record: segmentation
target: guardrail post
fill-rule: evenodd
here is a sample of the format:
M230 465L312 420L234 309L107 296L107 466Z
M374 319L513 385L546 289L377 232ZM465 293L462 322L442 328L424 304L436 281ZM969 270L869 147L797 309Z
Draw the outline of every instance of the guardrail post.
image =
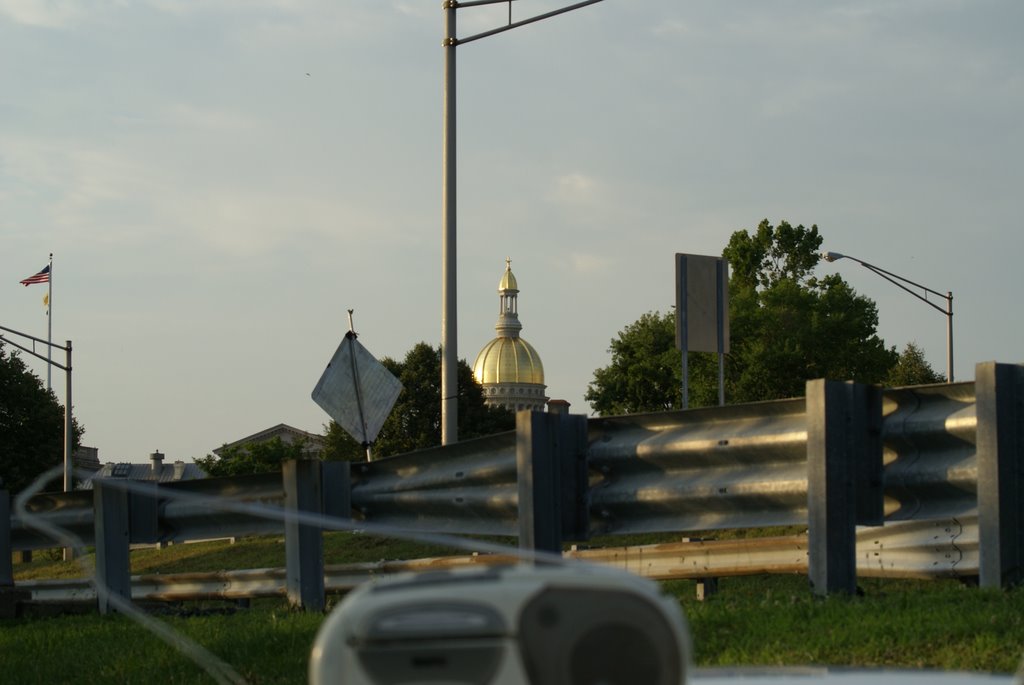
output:
M559 553L564 539L587 539L589 526L589 508L587 504L586 417L520 410L517 414L516 451L520 548Z
M12 558L13 552L11 542L11 520L10 495L7 490L0 489L0 588L13 585L13 569Z
M563 501L561 521L561 536L564 540L581 541L589 540L590 534L590 511L588 457L588 430L586 415L554 414L559 427L559 453L561 468L561 480L558 492Z
M158 520L159 502L159 485L155 482L139 481L133 484L133 491L128 492L129 520L129 542L137 544L151 544L159 542L159 524Z
M321 463L322 493L323 500L322 509L324 515L338 519L351 519L351 463L346 461L325 461Z
M814 593L820 595L841 592L856 593L856 523L879 524L882 518L882 455L880 435L881 415L881 395L878 389L858 384L819 379L806 382L806 397L808 477L809 579Z
M13 574L10 496L9 491L0 489L0 618L15 618L18 614L19 602L28 600L32 597L28 591L17 589L14 584Z
M116 611L108 596L115 595L131 602L129 497L124 487L106 483L104 479L95 479L93 492L96 553L95 562L98 608L101 615Z
M1024 366L988 362L975 365L976 427L977 482L979 526L979 582L982 588L1005 588L1024 580Z
M319 526L297 520L292 516L296 513L318 515L323 511L323 499L320 460L288 460L282 464L282 474L285 497L286 518L284 523L286 560L286 590L289 603L292 607L313 611L323 611L325 606L324 568L322 530Z

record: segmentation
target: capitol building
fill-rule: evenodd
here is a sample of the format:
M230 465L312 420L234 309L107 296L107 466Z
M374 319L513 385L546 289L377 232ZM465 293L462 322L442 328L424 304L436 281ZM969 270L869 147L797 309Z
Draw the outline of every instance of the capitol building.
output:
M498 320L495 326L496 336L481 349L473 365L474 376L483 388L485 403L490 406L501 406L513 411L525 410L544 411L547 401L543 364L536 350L520 334L523 325L519 321L517 300L519 291L517 281L511 270L511 260L506 258L506 268L498 286L499 306Z

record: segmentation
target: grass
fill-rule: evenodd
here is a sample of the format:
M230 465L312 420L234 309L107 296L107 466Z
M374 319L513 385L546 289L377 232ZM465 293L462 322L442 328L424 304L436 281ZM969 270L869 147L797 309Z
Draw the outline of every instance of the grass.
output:
M811 596L803 577L781 576L768 578L736 578L720 580L720 592L709 601L700 603L687 596L688 583L665 582L666 590L680 597L693 631L697 663L704 666L747 665L834 665L875 667L923 668L1014 673L1024 652L1024 587L1009 592L980 590L954 581L907 581L862 579L863 596L821 599Z
M929 668L1007 673L1015 671L1024 648L1024 587L1009 591L983 591L952 581L862 580L863 596L816 599L808 592L806 578L795 576L721 578L718 593L703 603L695 600L695 584L689 580L663 583L665 590L678 597L690 623L698 666L797 665L827 665ZM9 682L128 683L204 683L213 681L188 660L125 617L89 615L0 620L0 663ZM304 683L310 647L323 616L290 611L279 600L260 600L244 611L228 603L200 603L166 609L160 618L220 656L252 683ZM279 538L258 538L231 545L217 542L132 552L135 573L194 571L283 565L283 544ZM350 534L325 535L326 560L335 563L442 555L446 549ZM74 573L75 565L43 559L14 566L18 580Z

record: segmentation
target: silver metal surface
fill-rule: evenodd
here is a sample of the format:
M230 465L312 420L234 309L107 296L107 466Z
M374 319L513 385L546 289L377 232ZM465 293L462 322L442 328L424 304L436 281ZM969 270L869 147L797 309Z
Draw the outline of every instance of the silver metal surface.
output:
M961 516L975 512L977 505L976 417L974 383L959 383L886 390L883 394L883 417L882 428L886 521L903 520L922 520Z
M312 399L333 419L361 445L373 444L402 389L402 383L368 351L356 338L354 334L347 334L339 345L312 392Z
M352 495L353 515L373 522L392 525L411 530L472 534L515 535L518 516L516 457L516 433L512 431L441 448L428 449L356 466L353 470Z
M442 158L442 314L441 349L441 445L449 445L458 442L457 323L457 266L456 241L457 225L456 210L457 175L456 156L457 105L456 92L456 45L457 41L456 2L444 2L445 22L444 46L445 57Z
M802 524L807 522L806 425L803 399L696 410L589 420L592 534L686 531Z
M654 580L697 579L763 574L806 574L808 567L808 537L804 534L780 537L727 540L684 541L652 545L571 550L564 553L565 557L619 569ZM903 522L880 528L860 528L857 535L857 572L861 577L908 578L970 577L978 574L976 520L970 519L963 522ZM220 572L141 575L131 577L132 599L163 600L234 599L246 597L285 596L286 571L284 567ZM508 555L467 555L325 566L324 587L327 592L345 592L375 576L486 565L506 565L518 561L512 549ZM96 597L88 578L48 581L19 581L17 587L31 592L33 601L48 602L90 600Z
M807 524L806 421L803 398L706 409L588 420L591 534L690 531ZM416 530L478 534L514 534L518 515L514 431L443 448L436 448L353 466L352 507L356 517ZM973 515L976 508L973 383L961 383L885 391L884 425L886 521L945 519ZM280 532L280 523L219 509L217 497L280 504L284 496L278 475L182 482L172 487L183 492L214 496L209 505L167 499L160 504L160 539L168 542ZM93 519L88 493L43 494L30 501L30 508L91 544ZM31 549L52 546L52 542L25 528L15 515L12 521L12 548Z
M687 411L588 420L589 492L590 535L659 532L703 531L808 524L808 500L806 400L796 399ZM856 543L857 574L897 576L978 575L976 414L973 382L885 390L881 435L884 447L885 528L860 528ZM515 431L479 439L352 466L351 509L353 518L414 531L515 536L519 519ZM279 473L161 485L151 538L144 542L173 542L284 532L281 521L224 508L224 503L255 502L280 506L284 496ZM29 510L79 537L87 545L94 544L94 518L90 492L42 494L29 500ZM802 551L784 547L770 550L758 546L742 552L750 568L791 567L805 563ZM11 519L11 549L18 550L53 547L55 542L31 530L15 514ZM707 545L699 552L666 551L666 564L713 570L709 561L693 561L715 545Z

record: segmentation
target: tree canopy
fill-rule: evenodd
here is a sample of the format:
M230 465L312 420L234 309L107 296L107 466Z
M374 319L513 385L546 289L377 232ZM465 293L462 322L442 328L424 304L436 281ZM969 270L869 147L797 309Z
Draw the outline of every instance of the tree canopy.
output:
M380 362L401 380L403 390L371 449L374 457L383 457L441 445L440 382L441 351L424 342L415 345L401 362L385 357ZM458 435L463 440L515 429L514 413L502 408L490 407L485 404L482 390L465 360L458 362ZM365 450L332 420L325 428L326 440L325 459L365 460Z
M895 365L891 367L885 381L886 386L897 387L945 382L946 376L935 371L924 358L923 350L914 342L909 342L900 354Z
M666 411L680 406L679 399L681 395L680 379L681 357L675 346L675 325L673 313L647 312L619 333L618 338L612 340L609 350L612 356L612 364L594 371L594 380L589 386L585 396L595 411L602 415L627 414L654 411Z
M913 370L914 378L929 378L927 363L909 348L900 356L877 335L877 307L873 301L856 293L837 273L814 277L822 239L817 227L793 226L784 220L774 227L765 219L754 232L735 231L722 255L730 264L729 289L730 347L725 366L726 399L730 402L745 402L803 396L807 379L830 378L878 384L911 376L893 376L902 359ZM611 364L596 370L585 397L599 414L609 414L657 411L681 407L681 358L674 346L675 313L648 312L624 329L610 344ZM690 406L707 406L717 402L718 367L716 355L701 353L688 354Z
M220 454L195 459L196 464L200 466L208 475L216 477L269 472L280 470L282 462L291 459L298 459L306 456L304 452L305 442L286 443L279 437L275 437L270 440L234 446L221 450Z
M0 482L0 487L14 493L20 492L42 473L48 469L63 463L64 443L64 409L53 392L46 389L39 377L29 370L18 353L6 350L0 341ZM73 418L72 431L72 447L77 447L85 430Z

